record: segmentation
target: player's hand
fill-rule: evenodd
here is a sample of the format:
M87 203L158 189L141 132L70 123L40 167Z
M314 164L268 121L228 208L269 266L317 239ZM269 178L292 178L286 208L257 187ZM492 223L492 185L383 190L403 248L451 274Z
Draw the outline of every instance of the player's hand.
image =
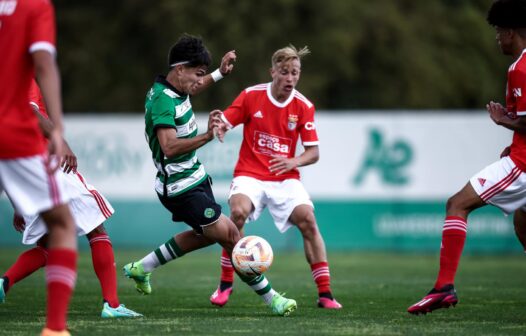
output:
M16 231L21 232L23 232L25 228L25 221L23 217L16 213L15 213L13 217L13 225Z
M46 159L45 162L46 169L49 174L52 174L56 172L60 166L61 160L64 152L63 143L62 130L54 128L50 133L48 140L49 140L48 145L48 152L49 154Z
M216 127L215 134L216 138L222 143L224 142L224 138L227 131L228 131L228 127L226 123L222 121L221 122L217 128Z
M220 117L223 111L219 110L214 110L210 112L209 116L207 133L209 137L209 140L212 140L221 122L222 122Z
M499 103L496 103L492 101L486 105L486 108L489 113L491 119L499 126L503 118L507 116L507 112L505 108Z
M71 149L67 142L64 139L64 147L65 153L61 161L60 167L61 165L63 172L69 174L72 170L75 174L76 173L78 164L76 155L74 153Z
M508 146L501 152L500 157L501 158L502 158L510 155L511 151L511 147L509 146Z
M268 162L270 163L269 169L271 173L275 173L276 175L280 175L296 168L299 166L297 159L298 158L289 158L277 156L276 156Z
M237 57L236 54L235 50L231 50L224 55L222 59L221 64L219 68L220 73L224 76L225 76L229 75L232 71L234 67L234 61L235 63Z

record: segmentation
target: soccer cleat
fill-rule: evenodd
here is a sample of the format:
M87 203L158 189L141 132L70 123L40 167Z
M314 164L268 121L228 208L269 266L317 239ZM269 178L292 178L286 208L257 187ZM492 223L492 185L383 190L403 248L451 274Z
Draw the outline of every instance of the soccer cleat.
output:
M421 314L425 314L434 310L442 308L448 308L451 306L455 306L458 302L458 298L454 286L451 284L443 286L440 290L434 288L422 299L408 308L408 312L416 315Z
M127 308L122 304L115 308L112 308L106 301L103 306L103 309L101 313L101 317L104 318L125 318L142 317L143 315L136 312Z
M288 299L278 293L276 293L272 298L271 305L270 305L272 310L275 314L283 316L287 316L297 309L297 305L296 301L292 299Z
M319 297L319 298L317 302L318 307L328 309L341 309L342 307L342 305L333 298L334 299L330 299L326 297Z
M4 303L5 301L6 291L5 293L4 286L4 279L2 278L0 278L0 303Z
M59 331L54 331L50 329L46 328L44 328L41 334L41 336L71 336L71 335L67 330Z
M210 298L210 302L214 305L221 307L225 305L228 301L233 289L234 288L230 287L223 291L220 290L219 286L213 294L212 294Z
M147 295L151 294L152 288L151 290L150 280L151 272L144 272L143 267L141 262L133 262L128 264L123 267L124 275L129 278L134 280L136 284L136 290L140 293Z

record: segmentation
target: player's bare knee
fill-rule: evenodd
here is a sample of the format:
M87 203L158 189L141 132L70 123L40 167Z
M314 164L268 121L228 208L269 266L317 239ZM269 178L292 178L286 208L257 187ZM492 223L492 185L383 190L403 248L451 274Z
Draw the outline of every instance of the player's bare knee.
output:
M242 228L245 222L248 215L242 208L243 207L235 206L231 208L231 212L230 217L239 230Z
M311 238L317 235L319 232L315 217L313 213L314 212L306 212L298 222L297 225L302 234L305 238Z

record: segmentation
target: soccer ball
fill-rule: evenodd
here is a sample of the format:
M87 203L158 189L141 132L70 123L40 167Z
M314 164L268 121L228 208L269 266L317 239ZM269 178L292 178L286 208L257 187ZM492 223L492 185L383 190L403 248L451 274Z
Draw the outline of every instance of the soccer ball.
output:
M232 264L240 274L247 276L255 276L260 275L269 269L273 260L273 252L269 243L264 239L258 236L246 236L239 240L232 251Z

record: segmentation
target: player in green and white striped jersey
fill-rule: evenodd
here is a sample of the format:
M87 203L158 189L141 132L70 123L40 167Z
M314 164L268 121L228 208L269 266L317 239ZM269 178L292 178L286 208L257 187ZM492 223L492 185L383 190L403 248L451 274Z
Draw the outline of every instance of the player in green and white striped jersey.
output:
M161 202L172 214L173 221L182 221L194 228L178 234L140 260L123 266L125 275L135 281L137 290L144 294L151 294L150 277L155 268L190 252L218 242L229 254L241 236L235 224L221 213L221 206L215 201L211 186L211 180L196 155L196 151L214 138L214 131L220 123L221 110L210 111L206 133L198 134L197 126L189 97L197 94L232 71L236 56L235 51L227 52L222 59L220 68L210 74L206 74L212 59L201 39L185 34L176 43L169 52L169 71L166 77L158 75L146 98L145 133L157 171L155 189ZM297 308L295 300L285 298L273 289L264 275L249 278L240 276L271 308L275 314L286 316Z

